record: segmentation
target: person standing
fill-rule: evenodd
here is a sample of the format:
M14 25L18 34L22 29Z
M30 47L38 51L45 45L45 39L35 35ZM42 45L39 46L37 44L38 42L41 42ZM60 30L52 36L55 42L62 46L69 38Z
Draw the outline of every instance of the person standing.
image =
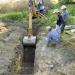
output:
M39 12L42 14L44 14L45 6L40 2L39 1L38 8Z
M61 31L61 26L62 26L64 22L60 12L58 9L56 9L52 12L56 15L57 15L57 20L55 21L56 27L59 31L61 34L62 29Z
M61 31L63 34L64 30L64 29L68 19L68 13L67 8L64 4L63 6L62 4L61 9L63 12L61 14L62 17L64 22L63 23L61 27Z

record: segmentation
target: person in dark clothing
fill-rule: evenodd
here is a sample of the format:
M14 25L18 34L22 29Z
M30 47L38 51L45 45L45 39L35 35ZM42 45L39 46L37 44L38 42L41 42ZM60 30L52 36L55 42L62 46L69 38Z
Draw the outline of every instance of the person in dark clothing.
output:
M56 25L57 23L56 28L59 29L61 33L62 29L61 28L64 23L64 21L59 10L57 9L55 9L53 13L57 15ZM58 27L59 27L60 28L58 28Z
M56 24L60 26L62 26L60 25L64 23L64 22L60 12L56 15L58 15L58 18Z

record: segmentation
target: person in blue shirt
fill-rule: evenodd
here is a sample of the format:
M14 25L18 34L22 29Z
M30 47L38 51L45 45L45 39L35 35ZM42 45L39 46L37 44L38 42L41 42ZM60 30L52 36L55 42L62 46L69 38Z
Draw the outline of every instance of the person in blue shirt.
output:
M45 6L41 3L43 2L39 2L38 7L39 12L42 14L44 14Z
M63 11L61 14L62 17L64 22L61 27L61 32L64 32L64 29L68 19L68 14L67 7L64 5L62 5L61 8Z
M60 33L58 29L56 28L53 29L51 28L48 29L49 33L48 31L47 42L47 46L51 45L49 44L56 46L56 44L60 42Z

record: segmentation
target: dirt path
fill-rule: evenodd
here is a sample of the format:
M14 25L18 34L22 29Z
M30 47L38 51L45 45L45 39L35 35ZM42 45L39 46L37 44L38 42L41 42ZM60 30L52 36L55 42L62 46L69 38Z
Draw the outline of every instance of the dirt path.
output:
M33 65L33 62L30 66L30 63L23 63L22 68L21 66L22 70L22 73L19 75L32 75L33 67L34 67L34 75L75 75L75 47L72 47L70 44L62 42L56 46L56 48L51 47L47 47L46 45L47 41L46 43L46 37L47 33L46 35L42 34L46 31L42 28L41 29L38 36L39 38L39 40L36 48L35 57L35 65ZM14 70L15 66L14 65L14 61L16 61L16 59L15 58L19 56L17 55L22 55L23 57L23 47L21 45L23 44L21 44L23 36L26 35L27 31L26 33L26 26L19 23L8 23L0 22L0 75L8 75L12 74L10 75L15 75ZM38 31L39 26L37 24L37 26L34 24L35 25L34 28L35 29L34 32ZM38 33L34 33L35 36ZM63 36L66 37L67 39L67 36ZM74 40L70 41L72 40L69 41L71 42ZM30 56L31 51L29 54ZM70 38L69 36L68 39ZM66 38L65 40L67 40ZM32 53L31 55L33 55ZM29 57L28 58L29 60Z
M63 38L65 41L60 42L56 47L49 47L45 46L47 45L46 35L44 34L45 35L40 35L41 39L40 37L40 40L37 45L35 55L35 62L34 71L34 75L75 75L75 47L71 47L73 46L69 43L66 42L70 40L66 40L68 39L64 36L62 36L66 38L65 39ZM68 37L69 39L71 38L69 37Z
M14 75L15 75L15 71L14 73L15 67L14 69L15 65L16 64L14 64L16 60L16 59L20 53L21 55L22 53L22 49L23 49L21 45L21 40L23 36L24 32L25 34L25 29L21 26L20 26L16 23L9 23L5 22L7 23L3 22L0 22L0 75L11 75L9 74Z

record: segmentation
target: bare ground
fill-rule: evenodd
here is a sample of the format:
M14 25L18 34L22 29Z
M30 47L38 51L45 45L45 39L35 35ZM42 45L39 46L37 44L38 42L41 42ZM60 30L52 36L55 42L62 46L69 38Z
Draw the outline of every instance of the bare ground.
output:
M18 23L13 23L7 22L9 23L5 22L0 22L0 75L15 75L15 72L16 68L15 70L16 64L15 60L16 61L18 57L18 55L21 55L22 53L23 48L22 47L21 45L22 41L21 40L24 35L26 32L26 30L25 30L23 25Z
M37 45L35 55L35 60L34 67L35 65L34 70L34 75L75 75L75 49L74 45L75 47L75 43L73 40L72 42L72 37L75 37L75 33L72 35L68 34L64 34L62 35L62 39L60 43L55 47L49 46L51 47L47 47L47 40L46 39L47 33L45 33L45 29L42 33L39 33L40 37L40 40Z

